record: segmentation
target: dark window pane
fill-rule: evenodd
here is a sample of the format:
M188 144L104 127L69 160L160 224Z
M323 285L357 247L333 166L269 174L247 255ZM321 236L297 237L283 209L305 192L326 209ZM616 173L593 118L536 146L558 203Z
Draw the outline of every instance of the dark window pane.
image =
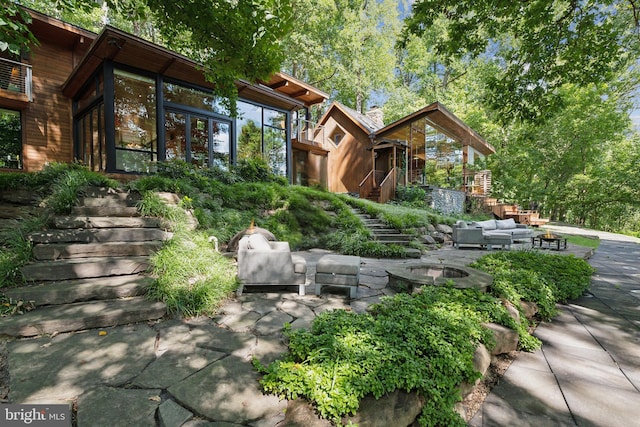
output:
M22 132L20 112L11 110L0 109L0 168L22 169Z
M226 168L229 164L230 134L230 124L222 122L214 121L213 124L212 143L213 149L213 154L212 165Z
M182 114L171 112L167 112L165 116L165 142L166 148L165 152L166 160L179 159L186 160L186 118L184 114Z
M145 158L152 159L156 158L157 148L156 121L156 103L155 80L119 70L114 71L115 117L115 133L116 137L115 144L117 148L148 152L144 155L136 153L126 157L123 153L116 153L117 161L117 169L129 171L144 171L148 170L148 165L143 167L138 165L140 159ZM137 159L134 161L118 161L125 158ZM138 166L140 169L131 169Z
M163 91L164 101L179 104L186 105L224 115L229 115L228 111L223 105L220 98L216 96L212 93L182 86L177 84L164 82L163 87Z

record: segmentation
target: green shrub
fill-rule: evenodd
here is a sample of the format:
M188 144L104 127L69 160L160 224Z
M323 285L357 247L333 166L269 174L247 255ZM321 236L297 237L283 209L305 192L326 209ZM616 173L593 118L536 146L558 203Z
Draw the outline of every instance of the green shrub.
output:
M254 365L264 373L261 382L266 391L288 399L303 397L311 401L322 416L338 424L342 422L342 417L356 412L361 398L369 393L377 398L396 389L416 391L425 397L425 404L420 421L421 425L465 425L453 406L461 399L457 386L464 381L473 382L480 376L473 368L473 356L478 343L493 345L491 333L481 325L484 322L510 318L499 300L472 290L460 290L449 287L423 287L420 294L398 294L371 307L370 313L362 314L339 310L322 313L314 321L310 330L285 331L289 341L289 354L265 367L256 361Z
M153 273L157 279L148 291L148 296L166 302L169 311L185 316L192 316L206 314L214 314L219 307L237 287L235 267L231 261L215 251L208 235L204 233L179 230L170 241L166 242L162 249L152 256Z
M478 259L472 266L479 268L495 276L497 273L506 274L510 271L523 270L530 272L538 276L540 280L548 286L551 291L553 303L564 302L581 296L590 284L591 277L595 270L584 260L571 255L561 255L544 253L539 251L506 251L502 252L495 252ZM534 297L537 293L539 300L532 300L539 304L545 304L544 297L548 291L531 289L529 297ZM525 290L520 293L524 294Z
M44 218L36 217L15 221L14 226L3 229L0 233L0 288L23 284L24 280L19 269L32 258L32 244L27 237L29 233L42 229L45 222Z

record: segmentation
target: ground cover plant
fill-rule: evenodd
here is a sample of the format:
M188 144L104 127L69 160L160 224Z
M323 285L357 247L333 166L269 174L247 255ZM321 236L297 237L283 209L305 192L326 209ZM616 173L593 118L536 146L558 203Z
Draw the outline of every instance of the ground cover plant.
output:
M419 421L421 426L466 425L453 407L460 399L458 388L461 382L472 382L480 375L473 370L473 353L480 342L492 348L492 336L481 324L488 322L498 323L518 331L520 350L534 350L540 346L540 341L530 334L530 324L522 312L519 323L508 314L505 300L520 309L520 301L535 302L540 308L540 318L549 320L555 313L555 304L581 295L588 287L593 270L584 260L569 256L542 253L538 251L501 251L486 255L472 265L495 275L489 294L470 289L460 290L450 286L421 288L419 293L398 294L370 307L369 312L361 314L340 310L326 312L316 318L310 330L286 330L285 334L289 340L289 353L267 366L254 362L258 370L263 373L262 384L266 391L288 399L304 398L312 402L319 414L337 424L348 422L344 417L356 412L360 399L369 394L377 398L396 389L418 392L425 397L425 406Z

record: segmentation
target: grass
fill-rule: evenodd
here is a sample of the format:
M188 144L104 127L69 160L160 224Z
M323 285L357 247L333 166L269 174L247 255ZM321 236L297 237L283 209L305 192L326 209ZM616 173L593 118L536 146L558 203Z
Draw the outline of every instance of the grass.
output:
M589 247L590 248L597 249L600 243L600 239L597 237L589 237L573 235L566 235L567 242L579 246Z

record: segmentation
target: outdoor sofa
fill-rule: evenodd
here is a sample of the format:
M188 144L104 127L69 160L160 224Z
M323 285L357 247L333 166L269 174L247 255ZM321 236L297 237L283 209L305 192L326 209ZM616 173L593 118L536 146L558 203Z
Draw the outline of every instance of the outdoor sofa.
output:
M468 223L464 221L457 221L453 228L453 232L452 236L454 247L459 247L462 245L479 245L492 250L494 245L509 249L515 241L530 241L534 234L533 229L524 224L517 224L513 218L502 220L491 220L479 221Z
M240 282L237 294L241 295L244 287L249 285L260 286L298 286L299 295L305 295L307 265L303 257L291 254L288 241L268 241L266 237L258 233L243 236L238 245L238 278Z

